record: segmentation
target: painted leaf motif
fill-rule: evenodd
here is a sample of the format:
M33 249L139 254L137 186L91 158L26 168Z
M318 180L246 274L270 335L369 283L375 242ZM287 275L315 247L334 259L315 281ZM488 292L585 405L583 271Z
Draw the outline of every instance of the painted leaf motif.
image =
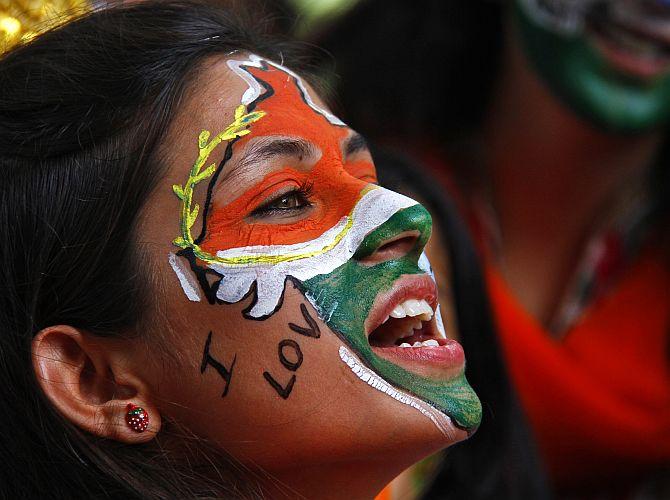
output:
M195 184L199 183L205 179L209 177L214 173L216 169L216 165L212 163L208 168L201 172L196 176L194 178L192 183Z
M188 220L188 226L189 228L193 226L199 212L199 205L195 204L192 211L189 213Z
M173 191L180 200L183 200L184 198L183 188L179 185L176 184L172 186Z
M200 149L204 149L210 136L210 132L208 130L204 130L199 134L198 141L198 145Z

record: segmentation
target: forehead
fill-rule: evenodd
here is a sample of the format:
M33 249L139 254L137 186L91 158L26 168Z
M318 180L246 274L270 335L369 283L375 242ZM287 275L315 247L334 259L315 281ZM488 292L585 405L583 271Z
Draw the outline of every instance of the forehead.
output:
M294 135L318 142L330 137L328 131L338 136L345 135L342 126L335 126L315 110L321 110L328 115L326 105L311 86L302 77L298 81L289 70L269 64L258 67L238 63L249 62L248 54L237 54L231 57L212 57L204 63L186 95L184 103L172 129L173 143L180 141L175 135L197 136L202 129L213 131L224 130L233 120L235 108L241 104L249 105L253 101L249 107L264 111L266 115L251 127L251 135L258 137L264 135ZM261 96L253 95L253 85L257 86Z

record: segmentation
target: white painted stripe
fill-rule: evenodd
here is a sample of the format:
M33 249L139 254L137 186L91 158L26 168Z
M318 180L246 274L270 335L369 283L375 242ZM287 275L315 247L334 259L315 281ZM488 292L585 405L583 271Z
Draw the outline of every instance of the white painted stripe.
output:
M201 301L201 298L197 289L197 284L193 282L192 274L189 270L185 270L181 262L175 254L169 252L169 262L178 279L185 294L190 301L197 302Z
M379 375L364 365L344 346L339 346L339 355L342 361L364 382L374 388L398 401L415 409L431 420L438 430L451 439L455 439L453 423L450 417L421 400L401 390L398 390L392 387Z

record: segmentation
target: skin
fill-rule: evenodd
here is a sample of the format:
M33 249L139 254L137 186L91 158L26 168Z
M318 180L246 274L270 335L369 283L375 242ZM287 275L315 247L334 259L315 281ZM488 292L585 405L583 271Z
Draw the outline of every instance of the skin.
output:
M448 413L462 426L473 431L479 423L482 409L460 370L449 367L432 379L409 367L402 368L374 354L365 340L364 320L376 293L390 287L397 276L423 273L417 262L430 234L430 218L419 204L401 211L367 237L352 259L331 274L350 276L327 285L320 276L303 282L287 281L279 307L264 318L248 319L253 293L232 304L188 300L165 257L180 250L172 241L183 232L178 219L181 204L171 186L183 185L198 150L196 140L203 128L216 133L232 123L246 85L221 59L211 59L205 65L166 138L162 158L170 168L144 209L137 233L141 244L150 250L159 285L161 347L148 340L157 332L144 332L143 340L96 339L65 326L44 330L34 341L35 367L47 395L65 415L78 415L74 422L92 432L132 443L147 441L160 430L160 415L182 425L226 452L244 468L256 472L268 497L370 498L410 464L467 436L467 431L453 425L443 433L425 415L362 383L338 355L343 343L389 381ZM306 239L305 233L329 225L330 211L349 195L359 196L376 176L368 150L360 148L347 156L345 143L354 133L344 126L309 137L326 120L313 112L306 123L293 129L273 116L290 116L296 104L275 81L275 96L262 107L269 115L250 125L252 133L236 142L221 178L214 186L208 218L200 217L192 232L197 235L204 219L208 221L199 243L208 254L246 244L292 244ZM270 196L258 191L258 185L285 173L290 166L294 175L312 176L314 205L305 211L264 215L261 222L249 208L276 195L283 182L271 182ZM294 156L278 155L266 158L255 168L244 168L245 154L262 140L289 135L318 144L317 150ZM144 407L150 415L150 428L144 434L133 433L120 423L128 401ZM98 382L82 386L87 358L94 358ZM320 333L318 338L301 333L290 325L309 328L308 315ZM64 378L62 364L51 362L56 358L81 367ZM193 194L194 202L205 207L207 189L198 187ZM329 319L323 312L344 299L351 300ZM213 153L210 161L219 164L225 152L225 144ZM285 399L268 380L268 374L282 390L293 384ZM115 390L101 390L112 373ZM321 292L322 298L311 303L305 296ZM63 391L65 383L82 390ZM318 105L323 106L312 90L308 90ZM58 391L51 380L63 381ZM356 301L350 289L360 290ZM71 348L59 348L59 339ZM246 225L259 226L246 232Z

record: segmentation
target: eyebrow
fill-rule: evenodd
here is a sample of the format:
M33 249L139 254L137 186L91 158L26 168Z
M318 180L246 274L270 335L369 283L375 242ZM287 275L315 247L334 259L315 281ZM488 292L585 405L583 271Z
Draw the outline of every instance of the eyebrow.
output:
M238 163L228 170L224 172L221 178L216 181L217 185L225 184L230 178L244 171L251 169L258 165L275 157L287 156L294 157L302 161L303 159L318 156L319 152L317 147L304 139L296 138L263 138L250 146Z
M357 133L353 133L346 141L344 145L344 156L346 157L351 155L360 151L366 151L370 149L367 142L363 136Z
M252 145L241 160L240 163L246 165L252 163L258 163L267 160L272 157L279 156L290 156L295 157L301 160L306 157L316 156L317 152L317 148L312 144L304 139L294 138L280 138L278 139L262 140Z

